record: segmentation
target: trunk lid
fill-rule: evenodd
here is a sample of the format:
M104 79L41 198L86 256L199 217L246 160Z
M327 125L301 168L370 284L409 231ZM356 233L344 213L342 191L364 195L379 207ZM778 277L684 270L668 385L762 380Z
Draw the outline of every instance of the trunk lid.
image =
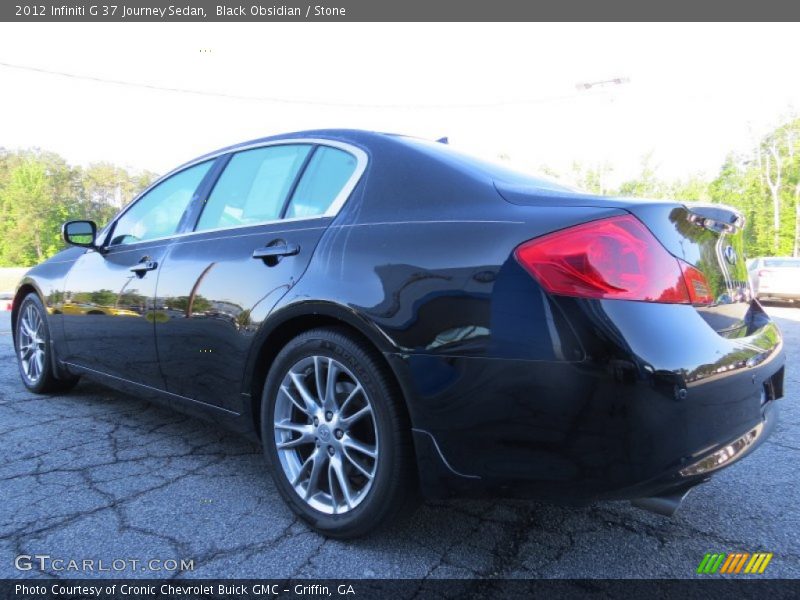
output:
M628 211L642 222L671 254L693 266L703 273L714 301L712 305L696 307L708 324L720 334L729 337L746 336L750 330L752 294L743 252L743 216L735 209L724 205L675 202L606 197L506 183L496 181L495 186L502 197L512 204L534 206L587 206L616 208Z

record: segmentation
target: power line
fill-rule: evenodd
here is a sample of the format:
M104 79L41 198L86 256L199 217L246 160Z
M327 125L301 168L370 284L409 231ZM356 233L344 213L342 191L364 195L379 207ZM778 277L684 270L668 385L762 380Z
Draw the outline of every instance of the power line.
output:
M264 96L252 96L157 85L141 82L134 82L66 72L4 62L0 60L0 67L91 82L159 91L229 99L234 100L264 102L280 104L338 108L373 109L468 109L499 108L518 105L534 105L588 97L585 93L484 103L438 104L393 104L343 103Z

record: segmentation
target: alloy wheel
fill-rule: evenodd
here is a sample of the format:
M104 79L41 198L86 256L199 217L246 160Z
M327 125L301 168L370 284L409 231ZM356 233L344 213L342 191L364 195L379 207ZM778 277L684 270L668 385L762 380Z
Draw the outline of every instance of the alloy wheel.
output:
M45 337L43 320L34 304L28 304L25 309L20 319L18 352L24 374L31 383L37 383L42 376L45 366Z
M369 492L375 477L379 451L378 431L371 401L364 387L355 375L341 363L329 357L316 355L303 358L288 370L281 383L276 400L273 418L274 440L280 465L291 486L304 502L315 509L327 514L342 514L350 511L360 504Z

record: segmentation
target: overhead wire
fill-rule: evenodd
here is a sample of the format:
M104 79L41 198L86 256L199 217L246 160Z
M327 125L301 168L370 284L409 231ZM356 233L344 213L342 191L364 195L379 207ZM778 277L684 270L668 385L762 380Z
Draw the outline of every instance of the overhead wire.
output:
M447 110L499 108L518 105L522 106L564 101L576 98L600 95L606 95L601 91L594 92L580 91L575 93L543 97L489 102L463 103L392 103L388 104L335 102L296 98L232 94L226 92L158 85L145 82L136 82L76 73L0 61L0 67L78 80L158 91L237 100L292 105L301 105L319 107L361 109L397 109L420 110L428 109Z

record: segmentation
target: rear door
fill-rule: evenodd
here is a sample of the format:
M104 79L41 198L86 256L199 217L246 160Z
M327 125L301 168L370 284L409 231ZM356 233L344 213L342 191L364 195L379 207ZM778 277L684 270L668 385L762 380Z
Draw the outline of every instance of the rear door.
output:
M242 378L253 338L274 305L302 277L318 241L362 173L366 157L356 149L298 142L282 143L234 152L205 200L199 204L195 230L174 241L159 280L157 295L156 336L162 372L169 392L240 413Z

